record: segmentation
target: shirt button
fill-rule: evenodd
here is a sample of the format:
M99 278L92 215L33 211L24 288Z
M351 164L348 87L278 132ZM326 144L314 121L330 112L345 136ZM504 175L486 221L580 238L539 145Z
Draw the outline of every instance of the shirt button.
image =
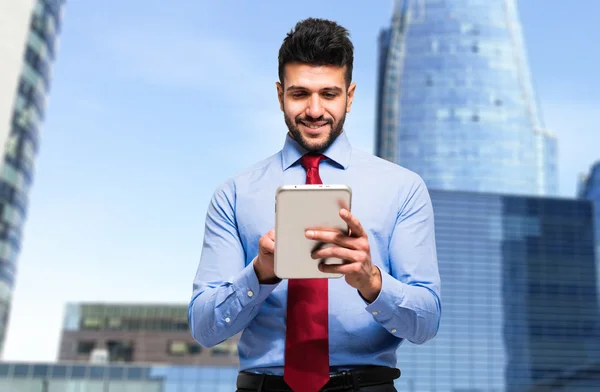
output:
M247 294L249 297L252 297L254 294L252 290L249 290Z
M392 333L396 333L398 331L394 328L392 328L391 331Z
M228 323L231 321L229 317L228 317L224 320Z
M377 315L378 313L378 311L373 311L372 313L373 315Z

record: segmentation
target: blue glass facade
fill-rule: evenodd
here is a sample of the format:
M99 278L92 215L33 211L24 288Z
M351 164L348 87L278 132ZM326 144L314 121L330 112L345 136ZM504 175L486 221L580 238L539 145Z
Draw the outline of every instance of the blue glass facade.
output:
M31 391L64 392L78 391L85 392L234 392L237 369L229 367L169 366L157 365L100 365L81 363L0 363L0 391Z
M64 0L36 0L30 21L30 27L24 51L23 65L14 102L14 109L11 126L0 171L0 354L2 351L10 309L10 305L15 278L17 258L20 250L22 230L27 211L29 189L33 181L35 157L39 149L41 124L44 118L46 106L46 95L50 88L50 69L56 53L56 43L60 30Z
M600 245L600 161L597 161L591 168L588 174L584 177L579 185L578 196L584 199L591 200L594 204L595 230L595 237L598 244Z
M558 379L577 370L600 363L600 347L595 274L592 205L589 201L564 199L511 196L468 192L430 191L436 219L436 234L440 272L442 280L443 314L438 337L419 347L406 342L398 351L399 366L404 374L398 382L399 390L448 392L453 391L520 391ZM600 391L600 381L586 383L586 391ZM565 376L562 380L568 386L569 378Z
M397 163L420 174L430 189L493 192L508 194L553 195L557 194L556 139L545 127L538 111L530 77L514 0L398 0L391 27L382 31L379 38L378 98L376 155Z
M600 161L597 161L591 168L588 174L582 178L579 184L578 197L592 201L594 207L595 235L596 245L597 277L598 287L600 287ZM599 294L598 292L600 302L600 291Z

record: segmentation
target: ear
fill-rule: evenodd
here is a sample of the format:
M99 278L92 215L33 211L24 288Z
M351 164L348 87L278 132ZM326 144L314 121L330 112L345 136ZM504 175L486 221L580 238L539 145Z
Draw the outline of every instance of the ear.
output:
M277 92L278 99L280 104L280 110L283 111L284 111L284 107L283 98L284 91L283 87L280 82L276 82Z
M348 88L347 97L347 103L346 112L349 113L350 113L356 87L356 84L352 82Z

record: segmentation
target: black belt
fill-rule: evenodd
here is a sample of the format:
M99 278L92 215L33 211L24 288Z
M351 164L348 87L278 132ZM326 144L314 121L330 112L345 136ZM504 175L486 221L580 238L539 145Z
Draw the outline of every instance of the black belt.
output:
M385 367L368 367L331 374L330 378L321 391L332 391L378 385L389 383L400 377L400 370L395 368ZM292 391L285 382L282 376L278 376L259 374L244 372L240 372L237 379L237 388L253 390L263 392L277 392Z

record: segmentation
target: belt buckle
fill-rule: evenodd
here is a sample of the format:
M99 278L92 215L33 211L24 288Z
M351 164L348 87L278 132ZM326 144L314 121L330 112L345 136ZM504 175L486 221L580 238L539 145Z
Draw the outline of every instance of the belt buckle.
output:
M353 388L355 387L354 383L354 379L352 371L343 370L341 374L342 376L342 384L343 389Z

